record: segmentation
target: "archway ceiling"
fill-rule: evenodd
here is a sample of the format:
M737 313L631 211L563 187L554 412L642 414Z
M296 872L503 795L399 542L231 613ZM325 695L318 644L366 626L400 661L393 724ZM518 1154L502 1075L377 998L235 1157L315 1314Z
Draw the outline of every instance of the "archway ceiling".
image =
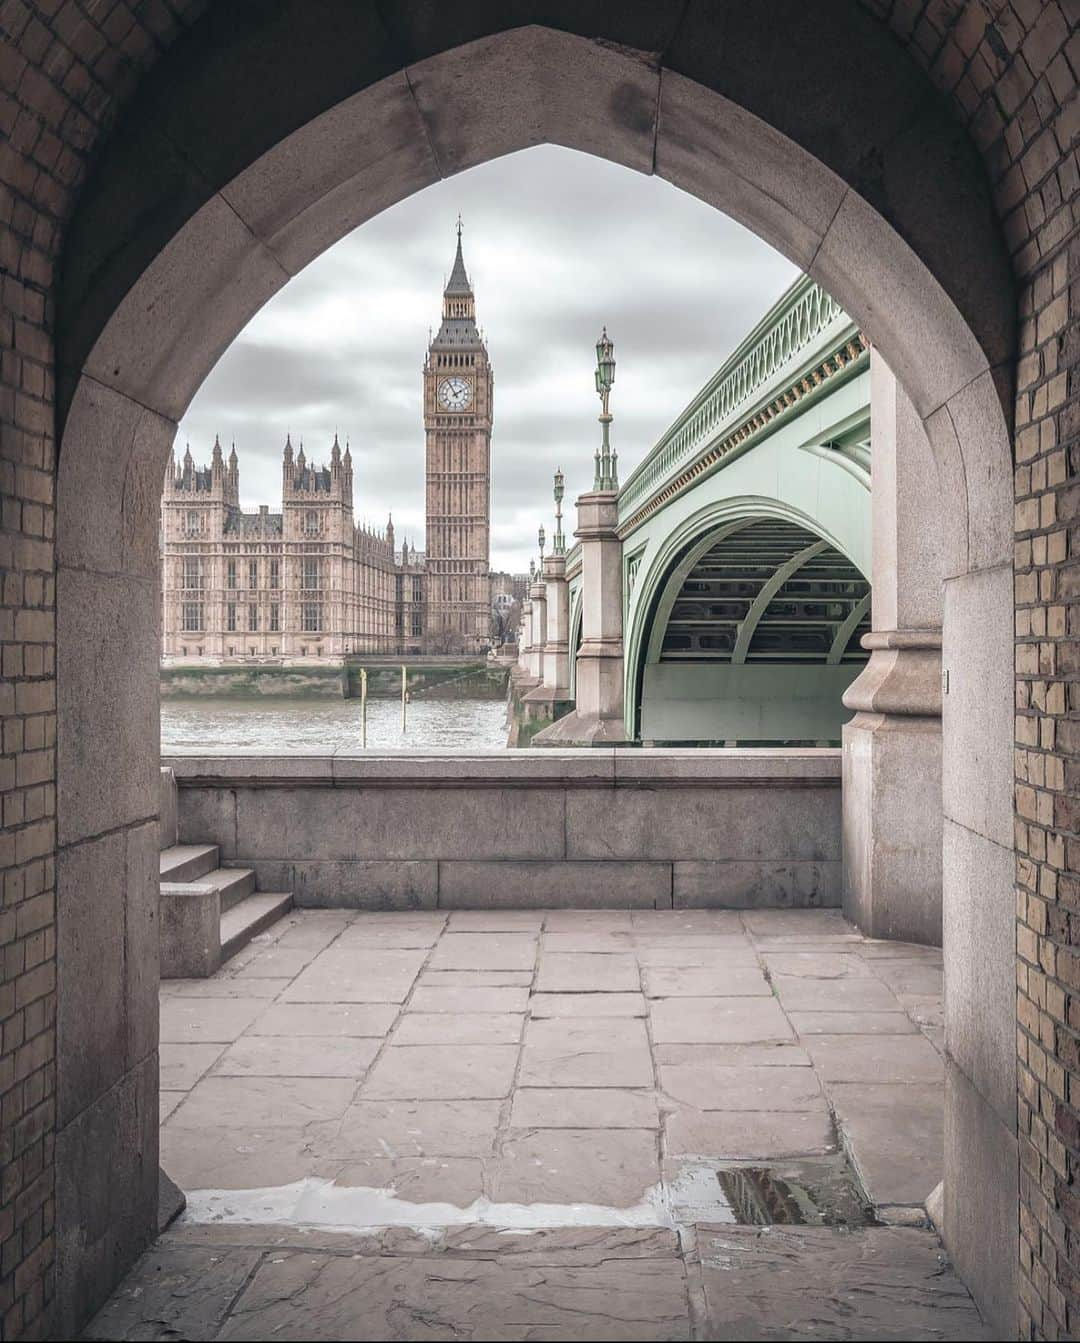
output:
M128 106L100 157L68 229L58 301L61 420L93 349L93 376L173 419L241 325L294 272L358 222L429 182L500 154L542 142L563 143L666 178L725 209L821 278L887 351L925 414L1012 353L1012 281L980 162L939 96L878 21L855 5L829 5L811 22L798 0L777 0L765 7L657 0L612 6L597 0L435 6L416 0L381 5L325 0L316 12L303 0L268 4L218 3L168 52ZM124 366L134 328L145 346L141 367ZM920 323L920 313L941 302L955 306L954 317ZM887 224L911 247L913 255L874 234ZM897 265L882 274L878 246L893 252ZM928 291L918 255L942 288ZM201 261L202 281L193 287L187 274ZM178 331L176 347L155 326Z
M871 587L850 560L809 531L783 519L763 519L722 538L700 558L683 583L671 610L660 653L660 661L801 663L862 662L869 657L858 641L871 626L867 600Z

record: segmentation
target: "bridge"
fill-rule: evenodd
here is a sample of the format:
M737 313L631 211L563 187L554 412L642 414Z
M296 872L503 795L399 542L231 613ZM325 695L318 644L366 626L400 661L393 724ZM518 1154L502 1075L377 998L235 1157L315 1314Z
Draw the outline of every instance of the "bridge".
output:
M837 744L846 717L841 698L868 659L860 640L870 631L871 526L870 350L857 324L818 283L803 275L771 308L604 505L614 515L605 562L617 568L619 583L604 588L603 602L621 604L618 613L594 613L609 623L590 632L591 643L605 645L611 678L619 677L612 630L621 624L621 714L614 694L603 705L601 737L657 744ZM578 529L583 539L563 555L561 518L556 520L555 541L526 603L517 676L525 716L538 744L592 741L598 729L578 706L578 664L588 622L585 550L595 539ZM562 635L560 607L565 604L567 632Z

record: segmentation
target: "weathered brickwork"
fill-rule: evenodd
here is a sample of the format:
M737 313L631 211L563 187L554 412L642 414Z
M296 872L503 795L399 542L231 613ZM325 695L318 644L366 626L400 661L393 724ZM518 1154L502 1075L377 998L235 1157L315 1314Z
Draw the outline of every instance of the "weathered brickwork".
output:
M1080 748L1080 533L1080 268L1077 132L1080 127L1080 4L1074 0L864 0L951 99L985 158L1019 280L1022 349L1016 388L1017 838L1019 1120L1022 1156L1022 1332L1031 1337L1080 1336L1080 1225L1074 1176L1080 1162L1080 955L1073 921L1080 917L1080 810L1076 801ZM0 0L0 669L2 857L0 1032L0 1331L5 1339L45 1333L52 1285L55 965L55 764L52 291L65 225L93 154L135 85L208 2L201 0Z
M940 88L952 96L987 164L1019 284L1020 345L1015 407L1016 793L1018 1132L1020 1147L1020 1333L1025 1338L1074 1338L1080 1335L1080 882L1080 578L1080 167L1077 152L1080 133L1080 5L1074 0L876 5Z

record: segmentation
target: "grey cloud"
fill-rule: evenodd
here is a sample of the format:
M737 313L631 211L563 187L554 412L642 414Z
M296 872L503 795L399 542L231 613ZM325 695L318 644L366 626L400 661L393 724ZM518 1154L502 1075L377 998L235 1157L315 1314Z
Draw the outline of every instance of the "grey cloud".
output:
M549 515L551 473L562 465L571 496L590 483L599 407L592 387L593 345L604 322L616 341L615 438L625 475L797 274L789 263L724 215L661 181L570 151L547 146L496 160L427 189L373 219L314 262L254 318L207 379L180 426L179 441L205 460L216 432L237 443L245 505L278 500L281 452L286 429L318 460L326 458L335 429L351 439L357 478L357 515L384 522L388 511L421 543L424 462L420 399L422 360L430 326L438 325L443 280L453 258L453 223L460 210L465 222L465 251L495 372L493 565L521 570L535 547L535 524Z

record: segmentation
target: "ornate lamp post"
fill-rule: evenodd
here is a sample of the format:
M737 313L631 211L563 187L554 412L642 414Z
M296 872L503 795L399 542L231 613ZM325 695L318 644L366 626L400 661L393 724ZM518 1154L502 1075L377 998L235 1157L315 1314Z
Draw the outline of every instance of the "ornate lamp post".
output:
M540 561L540 573L543 574L543 563L546 538L545 529L541 523L538 533L538 542Z
M555 531L553 539L553 555L565 555L565 538L562 525L562 501L565 493L564 476L561 469L557 469L554 476L554 498L556 507L555 516Z
M606 325L596 346L597 364L595 375L596 390L601 399L602 411L599 420L602 427L602 445L595 455L594 491L612 491L618 489L617 466L617 455L610 445L609 430L612 419L609 409L609 398L615 375L614 345L606 333Z

